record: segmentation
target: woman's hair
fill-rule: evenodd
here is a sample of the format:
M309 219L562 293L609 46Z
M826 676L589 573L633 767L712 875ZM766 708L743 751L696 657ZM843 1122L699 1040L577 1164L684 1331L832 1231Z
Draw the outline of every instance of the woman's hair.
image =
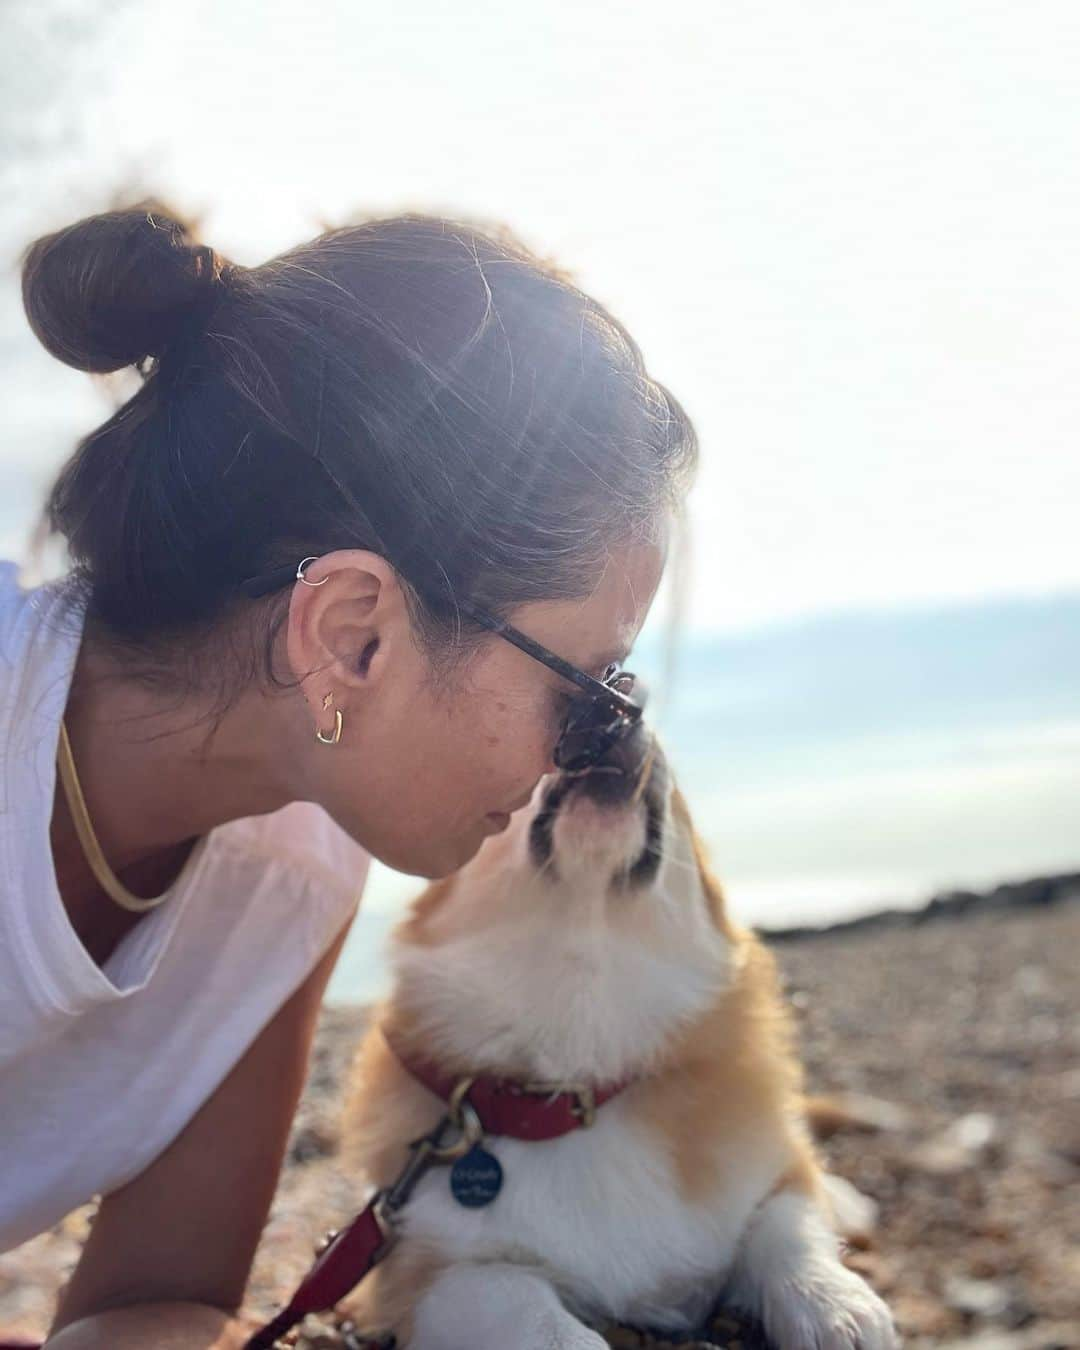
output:
M45 510L46 526L66 539L76 580L86 587L87 623L119 645L147 678L229 676L226 694L263 672L287 609L288 592L253 601L237 590L244 578L339 548L373 549L393 565L402 581L416 630L437 669L479 633L454 607L458 596L503 616L523 602L584 597L593 589L611 547L651 537L668 510L678 517L698 459L694 427L673 395L647 375L639 348L622 325L555 266L536 257L504 228L482 230L461 220L408 213L334 228L256 267L237 266L197 241L191 224L153 198L76 222L31 244L23 256L23 299L30 326L47 349L66 364L94 373L136 367L142 386L105 422L82 439L51 489ZM267 619L247 654L229 643L234 663L222 665L221 652L196 676L196 657L242 613Z

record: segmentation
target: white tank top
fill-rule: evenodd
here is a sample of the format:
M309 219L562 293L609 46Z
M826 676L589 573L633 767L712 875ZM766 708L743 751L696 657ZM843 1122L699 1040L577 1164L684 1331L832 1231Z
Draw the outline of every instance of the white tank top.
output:
M267 815L231 820L198 841L166 900L127 933L101 968L90 957L70 924L57 887L50 843L59 726L81 638L83 610L65 580L22 590L15 563L0 560L0 1252L42 1231L95 1194L106 1194L136 1176L171 1143L290 994L298 988L356 909L371 857L316 804L300 800Z

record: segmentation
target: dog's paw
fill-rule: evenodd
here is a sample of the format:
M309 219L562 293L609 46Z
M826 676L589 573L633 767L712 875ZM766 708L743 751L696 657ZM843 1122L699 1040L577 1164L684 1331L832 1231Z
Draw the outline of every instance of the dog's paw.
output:
M563 1320L544 1329L538 1338L529 1342L529 1350L610 1350L609 1344L605 1338L583 1324L569 1325Z
M462 1350L466 1345L471 1350L503 1350L512 1344L514 1350L609 1350L609 1344L605 1338L569 1316L546 1316L530 1317L526 1314L518 1321L502 1320L465 1335L457 1325L444 1325L437 1330L429 1325L420 1326L408 1343L408 1350Z
M515 1350L608 1350L607 1342L570 1313L560 1301L552 1284L539 1272L504 1262L453 1265L440 1273L417 1302L408 1350L506 1350L510 1345Z
M811 1195L785 1188L766 1198L751 1222L733 1268L726 1293L732 1307L758 1317L776 1350L896 1350L900 1343L889 1308L863 1279L840 1261L840 1241Z
M761 1309L761 1318L768 1337L778 1350L897 1350L900 1342L889 1308L858 1274L839 1264L833 1269L791 1276L765 1291Z

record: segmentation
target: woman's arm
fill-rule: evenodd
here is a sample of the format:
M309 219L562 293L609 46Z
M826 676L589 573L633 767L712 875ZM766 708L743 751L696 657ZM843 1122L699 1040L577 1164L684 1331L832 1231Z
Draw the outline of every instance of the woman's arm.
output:
M233 1319L227 1313L204 1305L160 1302L98 1313L72 1323L51 1337L46 1344L46 1350L151 1350L236 1350L241 1350L255 1325Z
M310 1047L325 987L347 932L347 925L309 977L270 1021L232 1071L165 1152L130 1183L103 1199L76 1269L61 1296L46 1350L143 1350L150 1345L170 1350L233 1350L253 1328L236 1317L280 1171L290 1126L304 1081Z

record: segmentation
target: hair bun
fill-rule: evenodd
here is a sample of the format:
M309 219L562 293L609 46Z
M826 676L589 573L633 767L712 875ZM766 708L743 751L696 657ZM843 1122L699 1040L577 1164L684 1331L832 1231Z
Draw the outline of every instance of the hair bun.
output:
M35 241L24 253L22 267L22 300L32 330L52 356L80 370L105 374L159 355L218 298L223 271L230 265L210 248L196 241L193 224L156 199L147 199L129 207L93 215Z

